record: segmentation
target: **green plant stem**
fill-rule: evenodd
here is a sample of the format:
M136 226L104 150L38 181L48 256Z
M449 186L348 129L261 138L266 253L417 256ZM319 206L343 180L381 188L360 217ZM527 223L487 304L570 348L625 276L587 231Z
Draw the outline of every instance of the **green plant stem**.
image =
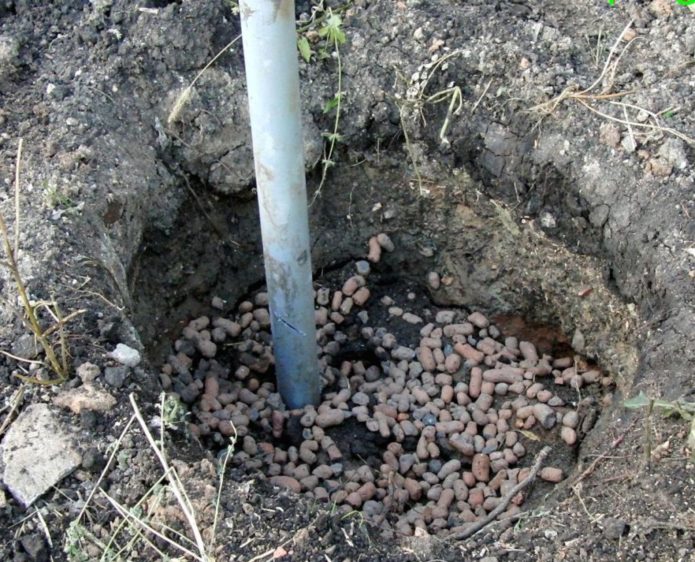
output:
M334 39L334 52L336 53L337 67L338 65L337 92L336 117L334 122L333 133L331 134L329 147L325 158L322 163L322 176L318 187L312 199L312 205L320 194L327 178L327 174L329 167L333 164L332 159L333 154L337 140L341 113L342 95L342 63L340 54L338 41Z

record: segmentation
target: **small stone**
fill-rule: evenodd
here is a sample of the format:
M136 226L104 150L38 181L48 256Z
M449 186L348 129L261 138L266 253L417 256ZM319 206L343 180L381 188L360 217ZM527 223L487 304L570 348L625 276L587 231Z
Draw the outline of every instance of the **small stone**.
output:
M254 297L254 304L259 307L267 307L269 304L269 297L267 291L259 291Z
M317 415L315 408L307 406L305 413L300 417L300 423L303 427L308 428L314 425Z
M423 321L421 317L412 313L408 312L407 312L402 315L402 319L406 322L410 324L416 324L423 323Z
M454 320L455 316L455 311L449 310L442 310L437 313L435 317L435 321L440 324L452 324Z
M340 313L344 315L348 315L351 311L354 305L354 300L350 297L346 297L343 301L340 306Z
M538 403L533 406L533 415L541 424L545 429L551 429L555 425L556 421L556 416L555 412L551 407L546 404L542 403Z
M278 476L274 476L270 479L270 483L274 486L276 486L288 489L297 494L301 492L301 486L298 480L294 478L289 476L280 475Z
M316 295L316 301L319 306L327 306L330 301L330 289L323 287L317 290Z
M356 271L359 275L366 276L370 273L370 265L368 261L364 260L360 260L355 263L355 267Z
M553 483L557 483L563 480L563 472L560 468L550 467L545 467L540 471L539 475L541 479Z
M467 317L468 321L478 328L487 328L489 325L489 321L482 313L478 312L474 312Z
M452 459L442 465L441 469L437 473L438 478L443 481L445 478L451 474L460 472L461 466L461 462L457 459Z
M395 246L388 234L384 233L377 234L377 241L380 247L388 252L392 252L395 250Z
M205 329L209 326L210 320L208 316L201 316L194 319L189 322L188 326L195 332L199 332Z
M107 411L113 408L116 404L116 399L110 393L97 389L90 385L84 385L80 387L60 392L53 400L54 404L60 407L70 409L73 413L78 414L85 410L98 411Z
M563 440L567 445L571 446L575 444L577 440L576 432L573 428L563 425L560 430L560 435Z
M412 360L415 356L415 352L413 349L403 346L398 346L391 351L391 356L395 359L408 361Z
M490 459L488 455L482 454L475 454L473 457L471 471L478 482L488 482L490 478Z
M212 300L211 301L211 306L216 309L219 310L223 310L225 306L225 301L221 298L217 296L213 296Z
M394 316L399 317L403 315L403 309L399 307L394 306L390 306L388 309L388 313L392 316Z
M253 312L254 319L259 323L262 328L266 328L270 326L270 315L268 309L264 308L256 308Z
M210 340L200 338L197 343L197 348L200 352L203 357L210 358L215 357L217 350L217 345Z
M78 366L76 372L77 376L82 380L83 384L87 384L91 383L101 374L101 370L98 366L94 364L89 362L85 362Z
M573 429L577 428L579 421L579 417L577 411L569 411L564 414L562 420L563 425Z
M454 346L454 350L465 359L471 363L476 365L482 362L484 358L484 353L474 348L468 343L456 343Z
M132 368L137 366L141 361L141 356L139 351L120 342L113 351L106 355L122 364Z
M353 394L351 399L353 403L359 406L365 406L369 404L370 400L369 396L365 393L361 392L357 392Z
M354 304L361 307L366 303L370 296L370 290L366 287L362 287L356 291L352 297Z
M406 489L412 501L417 501L421 498L422 494L422 487L420 483L416 480L412 478L406 478L403 483L404 488Z
M522 354L528 363L535 365L538 361L538 356L536 348L534 344L522 340L519 344L519 348Z
M368 244L369 249L367 257L368 260L373 263L377 263L380 261L382 249L378 241L376 235L375 237L370 238Z
M345 282L341 290L345 296L351 296L361 287L365 286L365 280L360 276L356 276L349 277Z
M417 457L412 453L405 453L398 458L399 464L399 472L404 475L412 468L417 461Z
M432 350L429 347L423 346L418 348L417 356L422 367L425 371L430 372L434 372L436 368L436 362L434 358Z
M315 424L323 429L334 426L338 425L343 422L346 413L341 410L337 409L331 409L318 414L315 421Z
M618 540L629 532L629 525L624 521L620 519L610 517L606 517L600 523L605 537L612 540Z
M128 375L129 371L129 367L123 365L118 366L110 366L105 368L104 373L104 378L107 384L115 388L120 388L124 383Z
M427 283L431 289L436 290L440 289L441 283L440 275L436 272L429 272L426 277Z
M345 502L351 506L357 508L361 506L363 502L361 495L357 492L352 492L346 497Z
M454 374L458 371L461 366L461 358L457 353L452 353L446 357L445 362L445 367L448 373Z
M334 472L330 466L325 464L322 464L315 468L311 473L322 480L328 480L334 476Z
M585 340L584 336L580 330L576 329L573 335L571 343L573 349L578 353L583 353L585 348Z
M216 318L213 322L213 327L222 329L231 337L236 338L241 332L241 328L240 324L231 320L224 318Z

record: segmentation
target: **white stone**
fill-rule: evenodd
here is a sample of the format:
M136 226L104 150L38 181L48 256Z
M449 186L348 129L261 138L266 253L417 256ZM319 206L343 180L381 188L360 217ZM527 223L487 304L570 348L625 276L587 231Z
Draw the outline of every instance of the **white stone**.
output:
M141 356L139 351L124 344L118 343L114 351L107 353L108 357L112 358L122 364L132 368L137 366L141 361Z
M2 479L6 487L18 502L27 507L81 464L81 456L58 418L53 415L47 404L35 404L27 407L10 427L2 443L2 459L4 466Z

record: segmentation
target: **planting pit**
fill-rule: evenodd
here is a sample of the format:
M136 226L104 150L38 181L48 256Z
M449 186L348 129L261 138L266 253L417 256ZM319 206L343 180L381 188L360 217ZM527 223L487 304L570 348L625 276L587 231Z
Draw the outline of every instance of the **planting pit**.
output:
M323 389L321 405L288 411L274 385L272 343L267 293L258 291L227 314L197 317L186 325L160 375L164 390L175 392L193 410L188 430L211 448L225 447L233 440L233 462L268 478L272 484L332 505L340 514L361 510L367 522L410 536L418 529L442 535L463 531L466 525L486 516L506 498L512 502L500 517L519 515L527 492L508 497L517 484L529 477L528 459L545 444L553 444L555 452L539 473L541 480L558 484L572 468L577 442L593 427L602 393L612 385L612 379L557 340L558 348L540 352L533 343L505 334L482 313L431 306L421 287L383 285L377 257L381 249L394 250L390 238L384 234L370 240L372 264L364 260L341 269L345 282L333 286L328 279L318 279L315 300L319 362ZM436 271L428 277L433 290L441 283ZM223 309L219 298L212 303Z
M623 404L640 393L669 403L692 400L695 308L692 54L695 25L689 8L661 0L634 3L400 2L296 1L298 20L319 3L341 17L345 40L339 58L320 56L325 44L312 28L305 32L316 55L300 63L314 279L333 296L369 254L369 239L386 232L394 245L366 275L368 321L355 320L357 306L337 329L347 340L321 342L338 372L344 362L380 369L362 421L351 411L366 399L351 387L342 424L322 429L343 457L331 463L313 430L278 405L284 428L277 438L263 428L261 412L268 408L272 369L237 380L240 336L220 342L203 370L200 349L192 350L190 376L204 386L213 359L219 363L220 392L239 395L227 405L245 415L253 406L239 400L243 388L267 401L236 445L226 471L212 461L226 447L211 434L194 439L183 423L159 434L163 451L184 486L203 538L200 557L230 560L592 560L687 560L694 550L692 442L689 422ZM135 527L123 538L126 513L137 512L147 496L156 523L196 539L173 496L158 484L163 473L151 442L129 422L138 406L150 427L162 418L160 373L189 323L207 316L211 340L216 316L236 322L240 304L263 292L263 267L241 46L238 41L207 66L239 33L239 20L226 1L131 2L6 2L0 6L3 213L13 233L15 169L20 139L24 140L20 170L19 268L33 302L56 300L65 317L84 309L64 327L72 377L58 388L22 384L16 374L48 376L18 307L15 283L2 267L1 346L2 426L23 442L37 432L36 425L12 421L31 405L52 409L51 440L65 434L82 456L81 465L27 508L16 499L6 477L0 490L3 560L119 556L143 561L182 556L182 552ZM516 469L526 470L551 447L541 466L562 469L564 480L555 485L540 478L522 490L524 514L515 526L489 525L467 540L439 540L467 527L465 503L480 499L470 456L447 448L452 433L436 436L442 412L473 416L456 392L431 426L442 467L429 456L406 469L422 435L399 438L379 402L388 405L389 374L361 332L364 326L379 330L387 360L398 365L383 342L387 332L410 353L421 345L420 329L431 322L442 329L442 353L455 345L435 316L453 310L457 324L479 311L500 331L499 346L509 337L533 343L540 357L569 358L615 384L554 385L554 375L536 377L564 406L549 406L564 418L547 431L534 424L527 436L515 427L516 413L507 421L527 453L480 484L489 507L503 495L494 478L506 469L505 492ZM434 367L433 381L405 370L405 391L411 423L420 405L408 384L421 387L433 405L447 386L470 385L471 367L449 374ZM301 452L305 428L318 443L309 476L294 473L303 462L289 460L290 445ZM277 476L320 478L311 496L278 486ZM436 517L451 493L444 486L452 459L469 495L457 484L446 517ZM570 447L558 433L581 403L576 443ZM340 136L322 183L322 151L327 131ZM287 463L265 463L263 442L288 453ZM190 397L187 422L199 425L200 397ZM411 325L387 310L393 305L424 319ZM143 361L117 364L119 343ZM354 377L352 372L325 387L326 399ZM341 112L336 132L336 109L323 111L340 90ZM504 402L519 399L508 392L489 405L499 414ZM352 507L346 498L362 488L362 507ZM387 438L366 426L386 420ZM256 332L243 336L264 347L269 344ZM84 407L82 399L95 393L102 401ZM492 433L491 424L475 424L476 431ZM80 408L65 410L67 394ZM333 509L331 494L346 495ZM380 531L395 538L374 540Z
M240 226L235 218L218 220L209 212L225 213L219 204L198 217L188 208L182 228L173 231L187 242L155 246L156 232L139 261L138 278L142 307L163 298L169 303L168 328L148 327L163 336L151 347L154 361L161 365L161 387L190 408L185 431L222 458L231 446L231 467L343 514L358 512L385 535L458 535L504 502L502 518L511 521L573 473L581 440L590 432L615 388L614 378L628 369L631 349L623 344L631 313L603 284L600 271L589 258L573 255L550 240L532 222L518 226L508 221L505 208L476 194L475 183L463 172L434 196L424 197L393 178L397 188L380 201L371 190L356 192L371 171L351 172L350 188L313 211L317 344L323 391L320 406L287 410L275 388L268 298L263 287L260 257L245 255L235 243L222 250L194 233L205 221ZM192 271L212 283L209 291L190 290L190 280L158 293L162 266ZM534 485L509 495L528 476L534 459L546 445L552 446ZM411 222L411 212L429 206L423 226ZM248 290L229 283L235 279L246 279ZM222 273L232 268L237 273L229 279ZM257 237L257 226L244 223ZM342 205L351 210L340 218Z

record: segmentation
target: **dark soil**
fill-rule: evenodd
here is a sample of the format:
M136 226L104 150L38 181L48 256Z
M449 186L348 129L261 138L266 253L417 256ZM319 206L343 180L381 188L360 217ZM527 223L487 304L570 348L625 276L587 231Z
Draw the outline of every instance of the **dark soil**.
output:
M269 560L279 546L292 553L284 560L695 560L695 514L692 452L686 446L689 422L622 407L623 400L642 391L654 398L694 400L695 267L694 115L695 13L671 0L561 3L354 0L341 12L348 41L342 48L345 98L336 164L311 209L315 277L327 277L367 252L365 241L377 232L388 232L398 248L385 263L384 290L413 290L424 303L482 310L505 331L519 329L537 344L569 346L610 373L618 387L579 449L573 474L547 494L539 486L529 512L513 528L494 523L464 543L426 537L384 539L379 529L293 496L236 467L226 473L214 556L220 560ZM224 0L165 2L0 0L0 147L2 212L8 221L14 217L12 194L18 139L22 138L20 269L33 299L56 298L64 311L88 310L69 326L72 364L111 365L105 354L121 342L142 350L149 360L132 370L119 389L100 381L119 401L108 413L59 414L80 441L84 465L30 508L22 508L6 491L1 514L0 554L6 560L97 560L102 551L89 539L68 534L133 410L127 396L133 391L148 421L158 414L159 366L184 323L209 311L212 295L224 299L230 308L264 283L240 44L234 46L197 82L190 100L171 124L167 120L178 96L205 64L240 32L238 19ZM309 195L320 181L321 132L331 129L334 116L321 111L336 89L336 64L330 59L301 64ZM197 509L202 529L211 528L218 480L213 455L173 429L165 448ZM134 428L123 440L100 488L131 507L162 473L143 436ZM8 272L2 268L1 348L16 353L26 332ZM99 542L108 540L117 512L97 493L82 522ZM417 101L457 85L463 106L439 140L449 103L416 105ZM0 361L3 399L21 384L12 374L25 366L5 356ZM165 493L154 515L170 523L180 517L173 499ZM28 385L24 402L50 402L58 389ZM160 560L151 548L136 546L121 555L128 560ZM433 72L424 92L417 89L435 54L452 56ZM449 283L432 292L424 283L427 272L438 271ZM611 54L620 59L589 92ZM629 34L611 49L630 20ZM311 3L298 2L298 15Z

